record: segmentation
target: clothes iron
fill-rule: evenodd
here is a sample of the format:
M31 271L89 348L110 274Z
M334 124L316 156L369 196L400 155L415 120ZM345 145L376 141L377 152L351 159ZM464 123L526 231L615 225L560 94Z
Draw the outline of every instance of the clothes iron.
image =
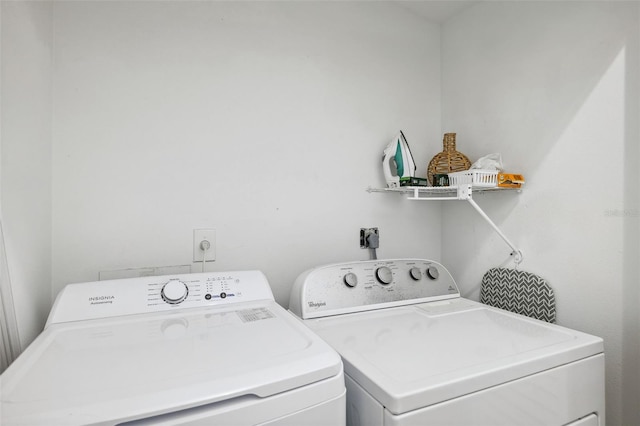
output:
M415 176L416 166L407 141L401 130L396 137L388 144L383 153L383 171L388 188L396 188L401 186L401 178L409 178Z

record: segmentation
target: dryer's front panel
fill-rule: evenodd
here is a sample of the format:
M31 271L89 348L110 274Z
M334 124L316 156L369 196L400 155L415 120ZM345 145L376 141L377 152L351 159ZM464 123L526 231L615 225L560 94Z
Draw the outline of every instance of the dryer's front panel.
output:
M604 391L604 355L600 354L592 357L515 380L477 392L462 396L437 404L399 415L385 409L383 426L434 425L461 426L476 425L511 426L551 425L602 426L605 418Z
M393 413L399 414L490 387L603 352L602 340L589 335L486 306L469 300L457 298L450 300L305 320L304 323L337 350L343 359L347 373Z

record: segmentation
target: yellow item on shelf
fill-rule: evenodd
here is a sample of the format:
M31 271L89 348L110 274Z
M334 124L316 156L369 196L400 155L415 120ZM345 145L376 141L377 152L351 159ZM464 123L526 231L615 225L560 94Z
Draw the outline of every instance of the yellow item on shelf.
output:
M525 182L524 176L519 174L502 173L498 173L498 180L497 187L516 188L520 188Z

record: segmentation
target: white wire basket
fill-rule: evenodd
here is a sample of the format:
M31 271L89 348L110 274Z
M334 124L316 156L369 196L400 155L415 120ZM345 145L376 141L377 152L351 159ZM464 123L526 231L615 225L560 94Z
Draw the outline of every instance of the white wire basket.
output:
M475 187L497 187L497 180L498 170L493 170L473 169L464 171L451 173L448 174L449 182L449 186L457 186L465 184L470 184Z

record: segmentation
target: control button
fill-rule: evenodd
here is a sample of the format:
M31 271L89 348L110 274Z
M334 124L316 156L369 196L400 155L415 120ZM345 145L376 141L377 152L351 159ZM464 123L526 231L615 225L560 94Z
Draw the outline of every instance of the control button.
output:
M439 270L434 266L429 266L427 270L427 274L430 279L434 280L438 279L439 275Z
M344 277L343 280L345 284L349 287L354 287L357 285L358 279L356 274L352 272L348 272Z
M220 294L220 298L224 299L225 297L226 299L227 295L225 292L221 292Z
M205 296L205 298L206 300L210 300L212 298L211 294L207 293Z
M391 284L392 280L392 271L387 267L384 266L379 268L376 271L376 277L379 282L385 285Z
M163 287L161 291L161 295L163 299L166 303L173 304L178 304L185 300L188 295L188 289L187 285L183 282L177 279L172 279L166 283Z
M422 274L421 270L417 267L414 267L410 269L410 275L413 280L418 281L422 278Z

